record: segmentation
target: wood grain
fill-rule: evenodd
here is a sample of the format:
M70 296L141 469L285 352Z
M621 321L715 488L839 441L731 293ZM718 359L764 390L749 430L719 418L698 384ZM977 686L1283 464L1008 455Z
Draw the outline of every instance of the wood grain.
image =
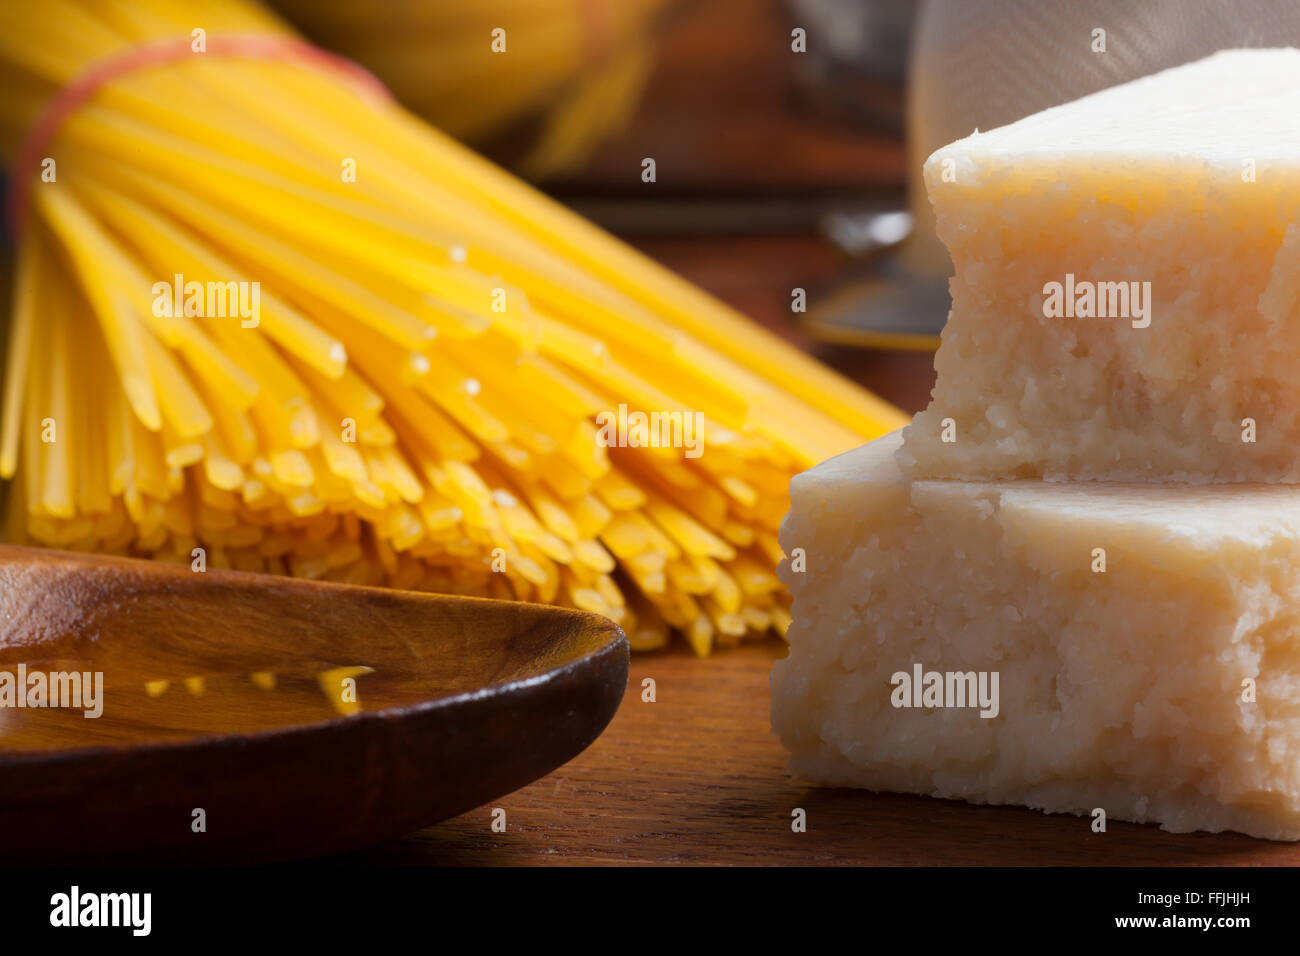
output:
M679 653L632 657L628 691L609 729L582 755L542 780L493 804L507 810L507 832L490 832L490 807L482 807L444 824L357 854L333 858L340 861L394 864L502 865L708 864L1059 865L1300 865L1300 847L1230 834L1172 834L1152 827L1110 821L1106 834L1091 833L1089 818L1043 814L1023 808L978 806L920 797L814 787L787 774L784 750L769 731L767 673L784 646L772 643L739 648L702 661ZM791 809L807 810L808 832L791 832ZM641 681L656 680L657 702L641 702Z
M646 185L640 181L641 159L654 156L657 166L656 192L707 195L747 193L769 197L776 193L869 192L901 189L906 181L906 150L897 129L886 126L876 129L846 124L843 115L828 113L800 73L801 57L790 50L791 21L780 4L753 0L696 0L682 4L659 45L656 66L639 105L620 131L601 145L583 168L565 180L547 184L557 192L645 195ZM901 87L878 89L873 105L878 111L901 118L904 97Z
M203 573L159 563L0 545L0 670L26 691L29 674L74 673L87 684L97 672L97 708L78 693L75 707L0 708L0 842L7 861L248 862L294 858L368 845L451 816L530 782L582 751L603 729L620 701L628 654L625 636L607 619L566 609L360 587L213 570ZM195 808L204 811L204 830L191 827Z

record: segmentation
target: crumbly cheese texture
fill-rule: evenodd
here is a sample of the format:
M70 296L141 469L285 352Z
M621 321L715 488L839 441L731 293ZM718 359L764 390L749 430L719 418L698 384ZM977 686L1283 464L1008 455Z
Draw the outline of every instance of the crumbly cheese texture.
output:
M779 537L789 559L780 571L794 598L788 655L772 671L772 726L791 753L791 771L823 784L915 793L1091 816L1098 807L1111 819L1160 824L1172 832L1233 830L1269 839L1300 840L1300 490L1284 485L1205 486L1197 489L1093 483L904 481L895 460L899 432L801 473L791 484L792 506ZM998 716L986 719L972 706L895 707L896 676L919 666L927 673L998 673Z
M931 404L906 431L900 462L911 477L1091 479L1194 482L1300 480L1300 121L1300 50L1230 50L951 143L931 156L923 170L939 231L954 261L953 306L935 361L937 377ZM1122 299L1118 282L1144 296L1145 317ZM1077 310L1065 307L1067 275L1071 280ZM1051 283L1061 284L1061 300L1054 304Z

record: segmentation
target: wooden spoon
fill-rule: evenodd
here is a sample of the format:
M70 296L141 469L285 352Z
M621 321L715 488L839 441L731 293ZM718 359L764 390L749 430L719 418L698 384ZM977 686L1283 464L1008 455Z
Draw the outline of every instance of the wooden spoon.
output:
M596 615L545 606L376 589L215 570L204 573L157 563L0 545L0 841L6 860L236 862L285 859L364 846L464 812L517 789L571 759L599 736L623 698L628 670L628 642L615 623ZM45 706L20 706L40 701L32 687L45 683Z

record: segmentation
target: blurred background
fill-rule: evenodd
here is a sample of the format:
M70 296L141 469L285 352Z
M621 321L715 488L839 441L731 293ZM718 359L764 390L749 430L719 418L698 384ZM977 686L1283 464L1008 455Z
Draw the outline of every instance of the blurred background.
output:
M266 0L280 15L321 46L353 58L375 73L408 107L909 413L925 406L933 383L932 354L948 310L949 261L935 234L917 172L931 151L978 128L989 129L1059 103L1230 47L1300 46L1300 0L366 0ZM8 296L8 256L0 269L0 292ZM644 160L655 160L655 182L643 181Z
M665 264L909 411L925 406L932 382L930 352L891 353L820 341L806 323L872 271L872 259L906 235L905 71L918 4L910 0L478 0L464 2L377 0L361 5L331 0L274 0L272 5L314 41L357 59L377 74L405 104ZM932 332L946 313L946 284L941 278ZM504 28L505 54L490 49L491 30ZM808 312L792 311L795 288L806 291ZM655 160L655 182L642 181L644 159Z
M937 238L917 173L929 152L978 128L990 129L1053 105L1230 47L1300 45L1299 0L724 0L317 0L272 0L272 5L315 42L356 59L377 74L409 107L908 412L924 407L933 383L932 354L948 310L949 261ZM643 178L646 159L654 159L654 182Z

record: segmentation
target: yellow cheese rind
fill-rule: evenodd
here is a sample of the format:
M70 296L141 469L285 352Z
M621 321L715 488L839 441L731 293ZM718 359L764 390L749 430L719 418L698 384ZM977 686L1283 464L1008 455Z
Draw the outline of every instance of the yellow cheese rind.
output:
M946 146L929 158L924 173L939 232L954 259L953 307L935 360L937 379L931 404L906 431L900 463L911 477L1086 479L1177 482L1300 481L1300 126L1300 50L1253 50L1227 52L1067 104ZM1045 314L1049 282L1065 284L1067 275L1077 283L1149 283L1148 313L1083 317Z
M1233 830L1269 839L1300 840L1300 545L1300 491L1282 484L1166 490L1154 486L942 481L905 482L893 458L900 437L895 433L797 476L780 541L787 555L803 548L806 571L780 570L794 597L789 654L772 673L772 719L796 774L829 785L918 793L983 803L1024 805L1047 811L1159 824L1173 832ZM891 676L916 666L940 672L998 672L999 714L988 720L971 708L895 708ZM1104 549L1105 571L1097 571L1096 549ZM1254 701L1242 697L1251 681Z

